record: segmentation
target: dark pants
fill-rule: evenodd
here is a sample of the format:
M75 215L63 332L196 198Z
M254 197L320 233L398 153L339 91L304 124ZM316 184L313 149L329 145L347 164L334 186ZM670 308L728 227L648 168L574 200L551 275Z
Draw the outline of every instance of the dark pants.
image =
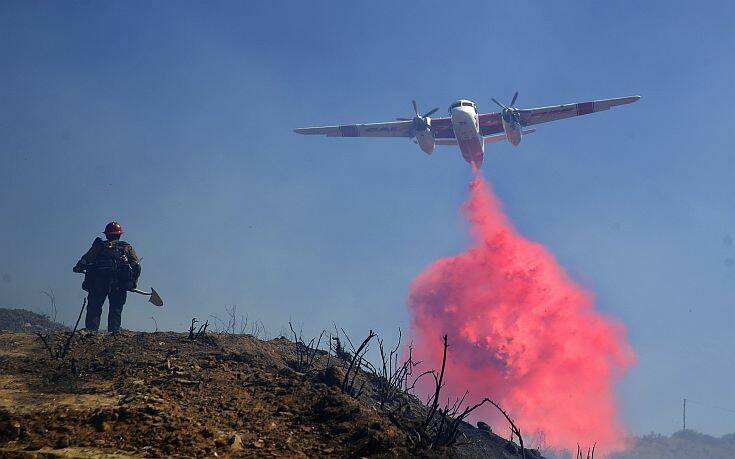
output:
M85 321L85 327L90 330L98 330L99 328L103 305L106 298L109 299L108 331L114 333L120 331L122 310L127 298L127 291L118 288L115 282L105 281L105 279L96 279L88 294L87 311Z

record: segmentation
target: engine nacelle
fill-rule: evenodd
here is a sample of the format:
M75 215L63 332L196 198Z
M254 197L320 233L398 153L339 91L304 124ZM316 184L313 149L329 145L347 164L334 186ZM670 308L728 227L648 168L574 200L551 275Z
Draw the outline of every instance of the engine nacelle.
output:
M415 137L416 143L420 146L421 150L427 154L431 154L434 150L435 146L435 140L433 135L430 129L415 132Z
M508 122L504 118L502 122L503 124L504 132L507 139L512 145L517 146L520 144L522 137L522 128L519 122L512 121Z

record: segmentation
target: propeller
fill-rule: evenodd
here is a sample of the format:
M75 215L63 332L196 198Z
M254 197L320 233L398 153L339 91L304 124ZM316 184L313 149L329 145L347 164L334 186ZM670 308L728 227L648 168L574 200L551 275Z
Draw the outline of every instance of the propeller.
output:
M513 120L516 122L520 122L519 113L515 106L519 93L520 92L516 91L508 107L504 105L494 98L491 98L491 100L503 109L502 114L503 118L508 121Z
M423 115L421 115L417 104L414 99L412 102L415 114L415 118L396 118L396 120L401 121L413 121L413 125L414 131L425 130L430 129L430 116L440 109L436 107Z

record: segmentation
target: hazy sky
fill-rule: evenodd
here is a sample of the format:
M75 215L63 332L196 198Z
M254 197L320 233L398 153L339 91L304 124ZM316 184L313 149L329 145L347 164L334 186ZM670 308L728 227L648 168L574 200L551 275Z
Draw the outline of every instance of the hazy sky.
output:
M293 135L293 127L335 123L382 121L412 114L411 98L425 111L468 97L483 111L494 110L490 97L508 100L518 89L520 108L641 93L641 102L608 112L542 126L516 149L507 144L491 144L483 167L517 226L528 238L547 244L573 277L596 294L598 308L624 322L640 362L620 384L623 416L635 432L678 430L683 395L710 406L733 409L735 272L735 215L732 93L735 13L731 2L367 2L363 7L337 2L1 2L0 11L0 306L43 308L42 289L54 288L65 322L73 322L81 302L80 277L70 269L110 219L120 220L143 260L142 287L158 287L168 304L158 311L139 296L129 298L123 318L126 328L153 329L152 314L162 328L184 331L191 317L220 314L233 303L276 334L291 320L311 335L335 322L359 336L371 328L388 334L409 323L405 305L408 283L434 259L461 251L469 241L459 210L471 172L455 148L441 147L429 158L406 139L330 139ZM688 425L714 435L735 431L734 413L692 404Z

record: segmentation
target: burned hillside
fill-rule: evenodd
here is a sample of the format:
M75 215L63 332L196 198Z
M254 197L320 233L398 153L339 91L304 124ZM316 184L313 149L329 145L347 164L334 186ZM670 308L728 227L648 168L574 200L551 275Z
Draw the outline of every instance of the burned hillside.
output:
M123 332L117 335L80 331L70 340L71 331L46 334L0 332L0 452L17 457L45 457L57 455L92 456L115 454L140 457L185 456L280 456L321 457L368 456L481 457L500 458L541 456L493 433L485 426L482 430L445 415L443 404L424 405L416 397L390 387L391 376L380 378L381 369L369 367L359 356L359 342L351 349L317 350L313 342L283 337L265 342L249 335L213 334L198 326L187 333L158 332L154 333ZM62 359L58 351L68 342L72 343ZM461 415L465 407L461 405L447 414Z
M23 309L16 309L0 308L0 331L31 332L35 332L67 329L64 325L55 322L47 316Z

